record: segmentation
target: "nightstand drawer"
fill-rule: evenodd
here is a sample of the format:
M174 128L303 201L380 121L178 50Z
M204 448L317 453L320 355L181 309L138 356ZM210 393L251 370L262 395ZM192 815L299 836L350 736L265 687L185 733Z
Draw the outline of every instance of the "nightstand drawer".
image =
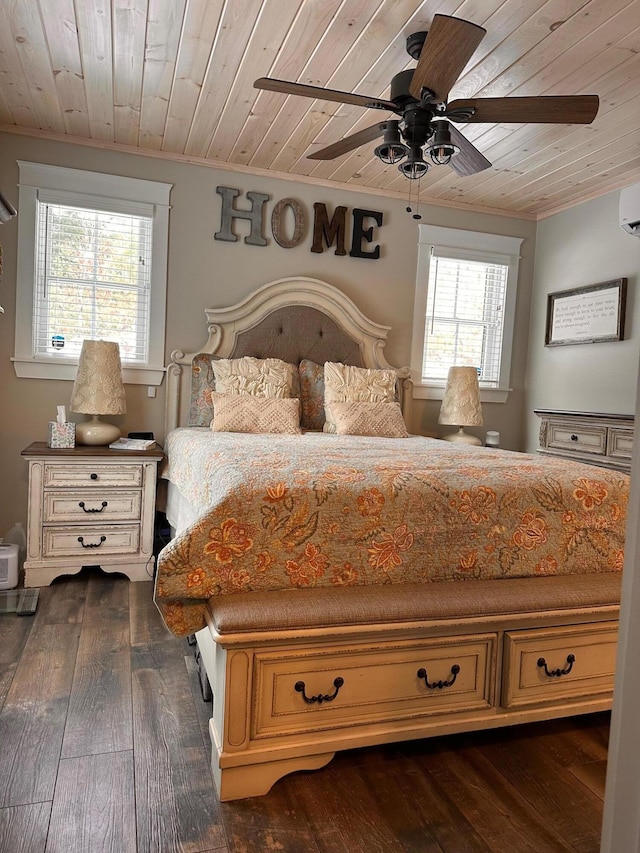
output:
M548 447L560 449L569 449L575 452L602 455L606 453L607 433L606 427L595 426L587 427L558 422L550 421L549 426L549 434Z
M44 464L44 488L70 488L87 487L92 488L115 487L132 488L141 485L143 472L141 464L105 464L101 462L95 465L87 464Z
M85 522L95 524L98 517L101 522L122 521L134 521L140 519L142 491L103 491L93 494L85 489L73 493L48 491L44 493L44 523Z
M615 458L631 459L632 455L634 430L614 427L609 429L608 455Z
M78 526L73 529L65 529L45 527L43 531L43 557L82 556L87 565L100 564L102 554L116 554L137 553L139 546L140 530L139 525L103 526L97 525L82 527Z

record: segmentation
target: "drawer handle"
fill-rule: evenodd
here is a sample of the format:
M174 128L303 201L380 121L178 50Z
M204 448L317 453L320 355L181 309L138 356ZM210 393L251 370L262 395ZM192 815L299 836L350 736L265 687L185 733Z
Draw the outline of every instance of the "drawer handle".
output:
M336 691L332 694L319 694L316 696L307 696L305 690L305 683L302 681L298 681L294 686L295 691L301 693L303 699L306 704L312 704L316 703L321 704L324 702L330 702L335 699L344 683L344 679L341 677L335 677L333 684Z
M86 513L99 513L103 511L108 505L107 501L102 501L101 507L97 508L86 508L84 501L79 502L79 507Z
M578 437L576 434L572 434L571 437L570 436L572 442L576 442L578 441Z
M454 664L451 668L451 673L453 677L447 681L442 680L430 682L428 680L427 672L425 668L420 668L417 673L417 677L420 679L424 679L427 688L432 689L441 689L449 687L455 683L457 676L460 671L460 667L458 664Z
M548 670L546 661L544 657L540 657L537 662L537 667L544 667L545 673L548 677L560 677L568 674L571 672L575 659L575 654L568 654L566 661L568 665L563 669Z
M98 479L98 476L96 472L90 474L90 479L94 481Z
M84 543L84 537L80 536L78 537L78 541L83 548L97 548L101 546L106 540L106 536L102 535L99 542L95 543Z

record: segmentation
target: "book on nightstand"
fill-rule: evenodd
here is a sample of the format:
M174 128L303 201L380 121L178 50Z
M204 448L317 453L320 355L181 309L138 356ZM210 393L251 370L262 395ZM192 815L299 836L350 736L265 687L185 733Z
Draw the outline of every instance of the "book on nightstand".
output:
M156 442L154 440L146 439L139 439L122 437L109 444L109 448L119 450L145 450L156 446Z

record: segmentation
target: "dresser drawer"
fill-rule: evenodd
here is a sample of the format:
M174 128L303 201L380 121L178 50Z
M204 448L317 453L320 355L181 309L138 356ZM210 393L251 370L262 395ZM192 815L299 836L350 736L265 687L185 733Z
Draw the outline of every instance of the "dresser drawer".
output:
M562 422L550 421L547 446L552 448L568 450L578 453L587 453L601 455L606 454L607 436L607 429L603 426L578 426Z
M107 465L100 463L93 466L89 463L85 465L71 464L67 465L46 463L44 467L44 488L91 488L118 487L129 488L141 486L143 473L141 464L119 464Z
M43 557L56 557L71 556L77 558L82 556L86 564L99 564L102 555L109 554L137 553L139 548L140 530L139 525L94 525L96 524L65 529L50 527L43 527Z
M629 429L613 427L609 429L608 448L607 452L609 456L614 458L631 459L633 447L633 439L634 431Z
M596 625L509 632L505 635L505 652L502 705L506 707L514 708L535 703L556 702L563 699L571 700L610 692L613 688L616 654L617 622Z
M73 492L55 491L47 490L44 494L44 505L43 514L45 523L84 522L95 524L98 517L103 522L126 520L135 521L140 519L142 491L106 491L94 492L84 489Z
M258 653L255 659L255 717L253 721L253 737L326 729L352 723L364 724L403 718L491 708L492 704L492 664L497 640L494 634L436 641L367 647L362 650L334 648L325 654L292 652L274 655Z

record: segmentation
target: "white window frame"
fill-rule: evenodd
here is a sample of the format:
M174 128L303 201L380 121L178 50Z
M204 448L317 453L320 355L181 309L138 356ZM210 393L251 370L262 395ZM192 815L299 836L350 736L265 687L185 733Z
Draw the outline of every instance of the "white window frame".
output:
M160 385L164 375L169 206L171 184L22 161L18 161L19 171L19 209L15 342L14 369L19 378L58 379L76 379L77 359L57 359L33 355L34 315L36 268L36 238L37 204L40 193L49 200L68 205L111 209L130 214L134 208L153 217L151 288L151 300L149 316L149 356L146 365L123 365L123 379L128 384Z
M511 357L514 327L521 238L428 225L420 225L411 353L411 369L414 386L413 397L419 399L442 399L446 382L423 382L422 370L426 324L427 293L433 249L447 249L450 255L460 250L460 258L469 259L475 257L491 263L506 264L508 269L501 354L499 388L481 387L481 401L486 402L506 402L510 388Z

